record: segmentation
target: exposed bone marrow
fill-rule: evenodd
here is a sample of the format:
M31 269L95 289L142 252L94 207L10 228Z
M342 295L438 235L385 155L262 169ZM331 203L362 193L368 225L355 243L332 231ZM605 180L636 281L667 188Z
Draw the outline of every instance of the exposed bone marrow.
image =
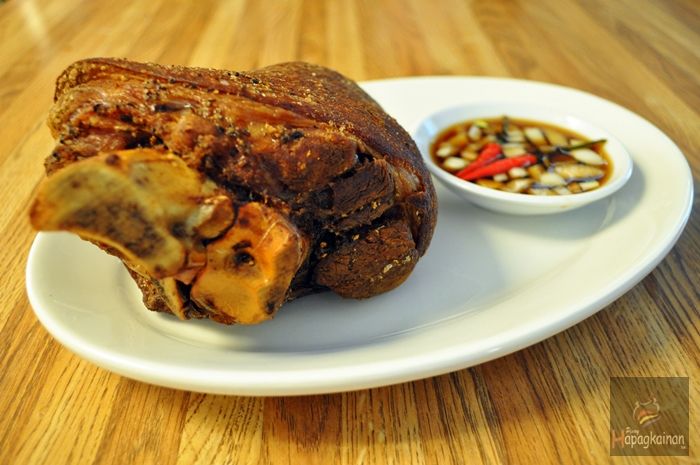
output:
M198 305L214 314L233 318L235 322L248 324L260 322L271 317L285 301L292 279L306 258L308 251L307 244L294 225L272 208L259 203L248 203L239 208L236 222L224 236L207 245L207 263L197 276L191 290L190 297Z

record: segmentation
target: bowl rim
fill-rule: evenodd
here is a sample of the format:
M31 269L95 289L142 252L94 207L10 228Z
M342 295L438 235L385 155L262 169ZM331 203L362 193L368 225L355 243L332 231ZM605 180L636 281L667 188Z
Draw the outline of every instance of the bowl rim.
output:
M631 177L633 169L633 159L620 140L608 131L571 111L560 110L543 104L490 100L458 104L442 108L424 117L416 126L412 133L414 140L429 171L441 181L471 196L477 196L504 203L527 206L551 206L552 208L566 205L569 209L575 206L581 206L608 196L618 191ZM430 146L440 132L459 122L479 118L491 118L507 115L516 119L525 119L549 124L565 128L580 134L588 139L606 138L605 148L612 164L612 172L608 180L600 187L590 191L562 196L541 196L501 191L461 179L439 167L430 157ZM433 130L427 128L429 124L437 129ZM572 121L576 127L571 127Z

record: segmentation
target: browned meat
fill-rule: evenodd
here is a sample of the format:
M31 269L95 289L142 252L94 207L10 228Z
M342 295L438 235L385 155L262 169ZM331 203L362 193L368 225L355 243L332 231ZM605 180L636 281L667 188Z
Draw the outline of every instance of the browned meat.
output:
M270 318L286 300L328 288L345 297L364 298L392 289L404 281L427 248L435 225L436 205L432 182L409 135L353 82L328 69L304 63L286 63L244 73L145 64L113 59L89 59L72 64L58 79L49 125L58 145L45 162L48 176L39 190L30 214L34 227L41 230L71 230L122 259L143 292L147 308L173 313L181 318L206 317L225 323L254 323Z

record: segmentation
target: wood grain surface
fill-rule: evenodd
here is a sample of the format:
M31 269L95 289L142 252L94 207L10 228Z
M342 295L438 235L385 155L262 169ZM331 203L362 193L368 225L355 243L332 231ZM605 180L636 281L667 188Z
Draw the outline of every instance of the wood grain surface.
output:
M272 1L154 0L150 1L10 0L0 4L0 200L0 260L4 271L0 280L0 464L417 464L510 463L515 464L700 463L698 423L700 360L700 215L694 213L676 247L648 277L616 302L573 328L517 353L459 372L405 384L342 394L272 398L212 396L152 386L114 375L82 360L55 342L34 317L25 294L24 267L34 234L27 221L27 205L43 173L42 161L54 145L45 124L56 76L72 61L88 56L122 56L138 60L243 70L287 60L305 60L330 66L357 80L436 74L508 76L562 84L591 92L636 111L666 132L683 150L697 179L700 168L700 4L695 0L490 0ZM690 376L690 457L609 457L609 380L611 376Z

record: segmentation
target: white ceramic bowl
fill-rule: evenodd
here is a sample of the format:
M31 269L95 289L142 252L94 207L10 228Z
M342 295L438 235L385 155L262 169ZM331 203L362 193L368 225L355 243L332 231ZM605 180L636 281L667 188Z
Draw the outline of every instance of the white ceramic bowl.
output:
M633 165L631 158L621 142L604 130L569 113L537 105L500 102L485 102L460 105L442 110L425 118L414 132L414 138L426 164L435 177L449 189L469 201L484 208L500 212L519 215L548 214L572 210L609 196L621 188L631 176ZM430 155L430 146L440 132L452 125L467 120L485 118L497 118L504 115L547 123L571 130L591 140L598 139L606 139L605 149L611 160L613 170L608 180L599 188L586 192L563 196L540 196L506 192L480 186L474 183L463 180L447 172L434 163Z

